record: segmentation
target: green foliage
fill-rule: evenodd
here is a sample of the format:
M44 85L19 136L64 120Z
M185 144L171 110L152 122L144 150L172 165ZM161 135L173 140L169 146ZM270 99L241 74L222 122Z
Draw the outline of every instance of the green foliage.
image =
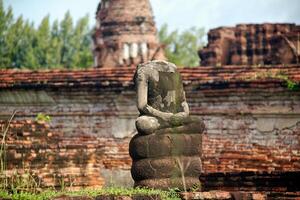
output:
M71 16L69 12L67 12L63 20L60 25L60 31L59 38L61 39L62 43L61 58L61 62L64 66L68 68L75 67L86 67L92 65L92 58L90 45L91 43L90 36L91 34L88 28L88 23L89 19L88 15L80 19L77 23L75 27L73 27L73 21Z
M191 192L197 192L201 191L202 185L201 187L201 183L198 184L196 184L192 186L194 187L190 188Z
M48 16L46 16L42 21L36 32L35 39L35 50L34 48L36 58L40 66L41 66L44 68L49 68L50 66L50 61L51 57L50 53L50 49L49 45L51 40L50 29L50 17Z
M14 173L8 177L7 178L7 184L6 189L14 193L25 192L27 192L36 193L40 187L40 179L31 172L28 170L23 171L25 172L20 173L16 171L12 172Z
M36 119L35 120L39 122L47 122L47 123L51 122L51 117L48 115L41 113L39 113L36 117Z
M14 18L12 9L10 8L6 11L4 8L2 0L0 0L0 69L15 68L41 69L58 68L84 68L92 66L93 58L91 48L91 32L88 25L89 16L86 16L78 20L75 26L73 20L69 12L66 13L64 18L60 23L56 20L51 26L50 21L50 16L46 16L37 28L34 27L32 23L23 20L21 16L15 20Z
M284 81L285 85L286 86L288 90L295 91L296 91L300 89L300 83L294 82L296 81L291 80L285 71L282 71L274 72L269 71L267 72L256 73L254 77L251 77L251 80L256 80L269 78L278 79Z
M61 57L61 63L67 68L71 68L74 62L73 61L74 59L72 55L74 50L72 45L72 35L69 33L73 33L73 21L71 16L69 12L67 12L64 18L60 24L60 31L61 29L59 36L62 42L60 59Z
M5 12L2 0L0 0L0 67L3 66L7 66L11 64L10 56L10 52L8 52L12 49L9 49L8 39L9 33L9 29L11 26L13 19L12 9L10 7L7 12Z
M173 189L169 189L168 194L168 198L171 199L175 199L173 200L177 199L179 199L177 200L181 199L178 193L179 191L180 193L180 189L178 188L171 188Z
M287 79L286 81L287 87L288 89L294 91L299 90L300 86L300 84L297 83L291 80Z
M198 54L198 50L202 48L204 44L203 38L205 33L203 28L199 28L193 27L180 33L176 30L170 33L168 31L168 27L165 23L159 31L159 37L160 41L165 47L165 55L169 61L174 63L179 66L191 66L189 67L199 66L200 60Z

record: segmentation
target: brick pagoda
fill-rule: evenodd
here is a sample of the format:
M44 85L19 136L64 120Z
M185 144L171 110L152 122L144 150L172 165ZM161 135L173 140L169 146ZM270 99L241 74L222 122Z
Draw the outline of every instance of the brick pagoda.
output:
M112 67L133 66L146 61L157 59L164 59L163 49L159 43L156 35L157 31L155 24L151 6L149 0L102 0L99 4L96 16L97 21L95 34L94 35L94 57L95 67Z

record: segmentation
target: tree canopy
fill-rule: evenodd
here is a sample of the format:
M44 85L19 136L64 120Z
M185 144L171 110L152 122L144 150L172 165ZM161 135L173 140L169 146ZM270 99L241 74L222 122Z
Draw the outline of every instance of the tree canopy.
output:
M165 54L167 58L170 62L174 63L179 66L183 66L190 67L199 66L200 59L198 55L198 50L204 46L204 38L205 32L203 28L199 28L193 27L182 32L176 30L169 33L167 24L164 24L160 29L158 34L160 41L165 47Z
M55 21L52 25L50 22L50 16L45 16L37 28L34 27L33 23L24 20L21 16L15 19L11 8L5 11L2 0L0 0L0 69L15 68L43 69L58 68L85 68L93 65L93 58L91 46L91 36L92 32L88 25L89 17L88 15L78 20L76 24L73 23L73 20L69 12L66 13L64 18L61 22Z

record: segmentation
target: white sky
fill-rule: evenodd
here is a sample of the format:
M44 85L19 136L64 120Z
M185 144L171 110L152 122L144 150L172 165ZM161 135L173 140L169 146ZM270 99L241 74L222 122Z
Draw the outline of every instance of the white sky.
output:
M238 23L252 23L275 22L283 22L296 23L300 24L300 0L150 0L153 8L155 17L158 27L167 22L171 30L178 29L183 30L192 26L203 27L207 30L214 27L223 26L234 25ZM51 22L55 19L62 19L66 11L70 10L71 14L75 20L87 14L90 16L90 24L92 27L95 23L94 16L99 0L3 0L5 7L12 6L15 16L23 15L24 18L34 22L37 26L45 15L50 14Z

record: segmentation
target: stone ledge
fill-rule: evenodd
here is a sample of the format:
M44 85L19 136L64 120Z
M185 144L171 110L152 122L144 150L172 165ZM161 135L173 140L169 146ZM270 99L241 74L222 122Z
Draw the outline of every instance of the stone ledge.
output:
M245 200L243 199L252 200L257 200L278 199L284 199L295 200L300 198L300 192L247 192L239 191L235 192L219 191L211 191L207 192L184 192L180 193L180 198L183 200ZM161 197L158 195L148 195L150 196L143 195L125 196L102 195L98 196L94 198L85 196L69 196L63 195L50 200L161 200Z
M192 192L180 193L180 195L181 199L186 200L245 200L243 199L252 200L258 200L277 199L284 199L295 200L300 198L300 192L248 192L238 191L234 192L218 191L210 191L208 192Z
M235 191L251 191L284 192L300 192L300 185L298 184L300 179L300 171L286 171L288 172L280 171L275 171L273 172L243 172L221 173L205 173L200 175L200 181L202 184L204 191L216 190Z

